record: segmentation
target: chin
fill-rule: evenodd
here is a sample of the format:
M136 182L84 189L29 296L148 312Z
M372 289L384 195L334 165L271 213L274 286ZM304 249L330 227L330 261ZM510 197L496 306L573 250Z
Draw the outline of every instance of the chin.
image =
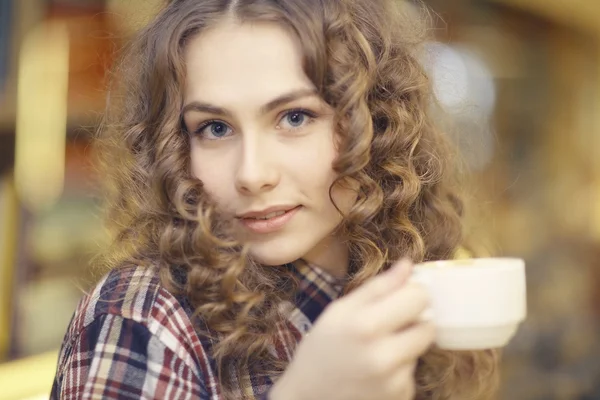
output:
M283 265L297 260L302 257L299 255L281 254L281 252L278 254L264 254L260 252L255 252L250 249L250 254L253 259L259 263L266 266L274 266Z
M282 265L293 262L304 256L307 251L303 251L296 246L292 246L292 248L288 248L287 246L277 246L264 243L258 244L251 244L249 252L250 256L259 263L268 266L275 266Z

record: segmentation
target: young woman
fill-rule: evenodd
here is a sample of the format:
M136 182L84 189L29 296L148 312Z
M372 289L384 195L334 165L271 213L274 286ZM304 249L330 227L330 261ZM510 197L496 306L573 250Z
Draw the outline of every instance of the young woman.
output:
M98 149L106 167L103 177L108 183L108 219L115 231L115 243L105 260L111 271L80 304L69 327L60 356L51 398L252 399L292 400L299 399L484 399L493 395L497 364L494 352L446 352L433 347L434 328L418 318L427 305L427 296L420 286L406 283L411 262L450 258L461 243L461 203L451 182L450 151L443 133L436 131L426 113L432 99L429 82L418 57L423 29L393 0L172 0L138 36L126 53L111 91Z

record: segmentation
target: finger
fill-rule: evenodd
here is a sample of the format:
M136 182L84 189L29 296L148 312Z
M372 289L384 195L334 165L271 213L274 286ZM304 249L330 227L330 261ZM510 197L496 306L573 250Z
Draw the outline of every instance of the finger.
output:
M404 366L396 370L388 382L387 389L388 394L387 398L394 399L411 400L415 398L416 392L415 372L416 366L416 361L410 365Z
M402 287L410 277L413 265L411 261L407 259L403 259L395 264L388 270L372 278L360 287L351 293L346 297L346 301L356 306L363 305L392 293L396 289Z
M417 359L427 352L434 342L436 329L432 323L426 322L417 324L394 335L379 340L372 344L372 350L376 356L381 368L385 371L395 371L406 366L409 366L415 363Z
M394 291L391 295L381 298L377 301L371 304L363 311L364 315L362 318L363 333L367 336L373 337L391 334L416 323L420 321L421 315L426 311L429 306L431 301L428 291L421 285L417 283L411 282Z

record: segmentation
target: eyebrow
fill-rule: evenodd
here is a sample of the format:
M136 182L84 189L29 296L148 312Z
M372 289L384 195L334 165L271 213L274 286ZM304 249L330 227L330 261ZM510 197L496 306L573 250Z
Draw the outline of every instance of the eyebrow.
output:
M302 98L313 96L317 96L317 90L310 88L312 89L299 89L283 94L263 105L260 109L260 113L264 115L265 114L280 106ZM182 115L183 115L190 111L203 112L216 115L225 116L231 116L231 113L226 109L206 103L197 101L192 101L184 106L182 110Z

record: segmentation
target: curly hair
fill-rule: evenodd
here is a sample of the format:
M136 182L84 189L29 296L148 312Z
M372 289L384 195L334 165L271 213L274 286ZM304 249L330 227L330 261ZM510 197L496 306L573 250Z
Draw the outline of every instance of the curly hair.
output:
M244 244L234 240L228 222L203 190L202 183L190 173L190 138L182 123L182 88L185 82L184 50L188 41L225 18L276 23L290 31L301 45L305 72L324 99L336 112L336 131L340 134L339 154L332 167L339 176L334 184L358 183L358 198L339 228L349 244L350 262L346 294L405 256L417 262L450 258L462 243L462 204L455 187L452 149L445 134L434 127L428 111L432 98L430 82L418 55L427 38L427 13L418 19L393 0L171 0L125 49L111 81L105 116L98 133L97 148L103 167L103 178L107 185L107 221L114 234L114 242L102 259L110 269L131 263L158 266L162 283L175 294L184 295L195 308L200 333L215 339L214 353L225 398L232 398L237 373L246 364L256 373L282 373L287 361L275 360L267 348L285 316L276 307L294 293L294 283L283 285L281 277L289 273L285 267L265 268L251 259ZM497 385L497 355L494 351L452 352L433 348L418 361L417 374L417 399L480 399L492 397ZM176 278L183 272L185 280Z

